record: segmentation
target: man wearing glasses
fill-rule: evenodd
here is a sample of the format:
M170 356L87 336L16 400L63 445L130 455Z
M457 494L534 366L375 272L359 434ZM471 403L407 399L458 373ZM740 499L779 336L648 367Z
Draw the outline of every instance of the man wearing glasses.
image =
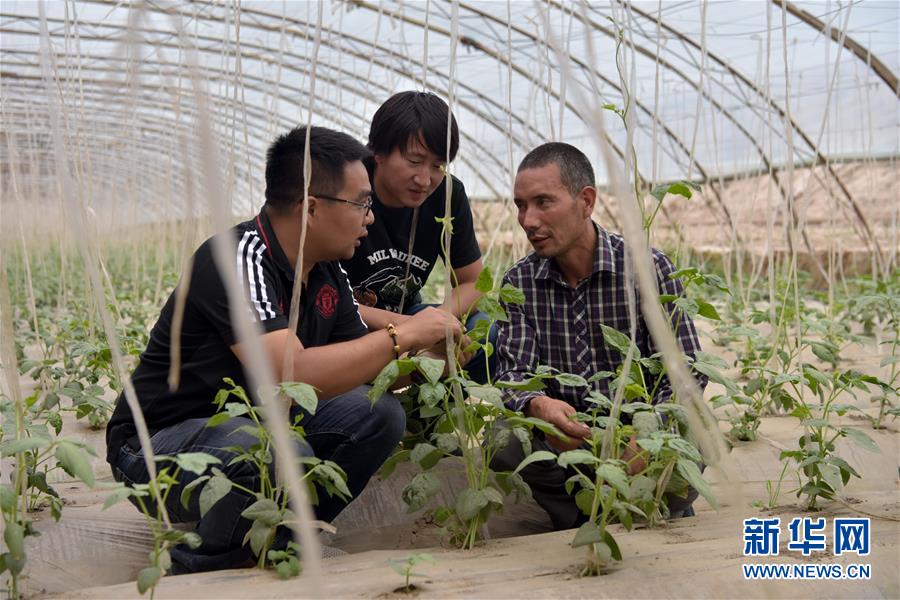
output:
M443 257L443 224L435 220L444 218L447 189L445 165L456 157L459 135L456 121L445 102L432 93L407 91L393 95L376 112L371 123L368 144L374 156L366 161L373 193L375 221L354 257L343 261L364 321L372 331L383 328L387 322L401 323L424 308L420 292L439 257ZM483 267L480 250L475 235L471 210L463 183L453 176L451 196L452 237L449 260L453 273L453 293L439 308L460 319L469 313L467 328L487 317L473 308L479 297L474 284ZM486 382L489 367L483 353L479 351L466 365L469 377L478 382ZM448 148L448 118L451 130Z
M373 221L369 176L362 162L370 152L348 135L313 126L309 138L311 169L308 196L304 201L304 161L307 129L298 128L278 138L267 151L265 205L258 216L224 233L235 238L233 265L244 293L243 312L260 326L261 340L279 382L287 352L293 361L293 380L308 383L319 391L319 403L314 415L292 406L291 419L301 416L307 440L297 442L298 454L334 461L345 471L351 496L356 497L403 437L406 416L396 397L387 393L372 406L366 396L370 383L387 363L402 353L427 348L443 340L449 331L460 336L458 320L432 307L405 321L372 331L364 325L339 260L351 258ZM215 411L214 398L228 377L252 394L243 364L246 349L238 342L230 317L229 300L208 240L194 253L188 287L180 335L179 383L171 390L168 381L177 290L168 298L132 379L158 457L188 452L205 452L221 459L218 466L233 482L249 490L259 490L259 475L244 462L231 462L240 451L259 443L257 438L242 427L253 423L242 416L210 428L207 423ZM197 521L200 548L176 547L171 552L173 574L244 566L253 555L243 541L251 523L240 515L256 498L235 487L200 518L199 503L201 488L194 491L187 509L180 504L181 491L199 476L185 471L167 498L167 508L174 521ZM121 395L107 429L107 459L117 480L129 484L149 482L131 410ZM287 330L304 217L307 223L300 274L300 319L297 331ZM330 522L346 505L345 501L320 491L316 518ZM282 530L275 545L285 545L290 536Z

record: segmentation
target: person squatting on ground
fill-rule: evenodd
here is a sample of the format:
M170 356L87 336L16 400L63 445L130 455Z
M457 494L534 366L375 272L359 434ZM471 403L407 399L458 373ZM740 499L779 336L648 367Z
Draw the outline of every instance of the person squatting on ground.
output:
M233 236L236 254L232 261L246 296L239 300L263 332L260 340L279 382L286 351L291 352L294 380L307 383L319 390L319 404L314 415L302 414L307 441L296 443L297 454L335 461L345 472L354 498L397 445L405 430L405 413L394 395L386 394L372 406L366 396L370 382L395 355L395 341L403 352L427 348L443 340L449 330L456 337L461 333L458 321L446 312L429 307L396 326L396 340L386 329L367 329L360 316L345 273L337 261L351 258L373 221L369 176L362 162L371 153L349 135L312 126L309 141L311 163L308 202L304 203L304 156L306 128L298 128L276 139L267 153L265 205L257 216L219 235ZM168 384L173 316L177 291L169 296L131 379L151 434L152 450L161 457L187 452L208 452L221 460L220 467L232 481L250 489L259 489L259 475L245 462L229 463L236 454L230 447L251 447L259 439L239 429L251 421L240 416L214 428L205 426L215 411L214 398L227 376L251 393L242 360L246 350L238 341L229 316L229 298L213 258L211 237L195 252L180 337L181 355L179 386L171 392ZM196 522L202 545L194 551L182 545L172 549L173 573L193 572L241 566L253 557L249 546L241 544L251 522L239 516L256 498L234 488L200 519L197 489L187 509L180 505L180 491L198 476L182 471L177 487L168 495L167 508L174 522ZM130 409L121 394L107 430L108 459L117 482L147 483L149 478ZM304 211L308 222L301 269L300 320L297 332L287 330ZM347 504L320 491L316 517L330 522ZM290 536L281 530L275 544L285 544ZM302 410L296 405L290 409L292 421Z
M364 321L371 330L381 329L389 322L400 323L429 305L422 303L420 292L439 257L443 257L443 225L435 219L444 218L446 194L446 166L457 154L459 139L457 123L445 102L433 93L406 91L393 95L376 112L371 123L368 145L374 156L365 161L373 191L373 209L376 219L355 255L343 261ZM471 329L478 320L488 316L473 310L480 295L473 286L483 267L468 198L462 181L452 176L451 206L452 230L449 263L453 271L453 294L439 308L461 319L468 312L467 328ZM480 350L465 365L470 379L483 384L491 367ZM449 151L447 130L448 118L451 124Z
M523 381L541 364L588 378L600 371L616 372L624 358L603 340L601 323L629 335L629 323L625 271L625 246L623 238L600 227L591 217L597 198L593 170L586 156L578 149L565 143L548 143L531 150L518 167L513 193L519 222L535 250L508 270L503 281L523 290L526 300L523 305L506 305L510 321L498 323L496 381ZM570 439L537 435L532 450L567 451L578 447L590 433L589 427L570 418L577 411L587 411L587 388L564 386L551 379L546 390L539 392L509 392L505 398L508 407L553 424ZM558 466L554 461L540 461L523 468L521 474L532 489L535 500L547 511L556 530L576 527L586 520L563 484L575 472ZM677 339L686 355L693 357L701 348L691 318L668 305ZM679 296L684 289L681 283L668 277L676 268L660 250L652 250L659 293ZM497 454L491 466L496 471L513 471L524 457L521 443L512 435L508 446ZM657 351L642 316L638 313L636 342L642 356L650 356ZM693 515L691 505L697 494L693 489L687 498L667 497L671 518ZM655 402L664 402L672 396L671 385L666 377L657 390ZM608 378L591 383L594 390L611 398ZM625 461L633 457L638 449L633 439L625 453ZM640 291L635 283L636 307L640 307ZM695 373L702 390L707 379ZM638 459L631 466L639 468Z

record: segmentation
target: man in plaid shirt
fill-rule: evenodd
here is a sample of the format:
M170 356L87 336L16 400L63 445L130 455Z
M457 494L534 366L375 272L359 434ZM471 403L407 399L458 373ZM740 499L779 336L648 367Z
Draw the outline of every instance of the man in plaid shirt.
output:
M519 165L514 190L519 223L535 250L508 270L503 280L524 291L524 305L506 305L510 321L498 323L496 381L521 381L529 379L539 365L547 365L565 373L577 374L587 379L599 371L615 372L624 360L620 352L604 343L601 323L629 335L628 299L625 272L625 245L622 237L608 232L590 219L597 197L593 170L586 156L578 149L565 143L547 143L531 151ZM567 451L578 447L591 431L571 416L590 407L585 400L591 389L610 397L609 379L599 379L588 387L563 385L552 379L544 391L509 391L506 401L508 408L551 422L570 439L539 437L532 442L534 450ZM528 466L520 472L531 487L536 501L547 511L557 530L578 526L585 518L563 486L571 474L551 461L539 461ZM686 355L693 357L701 348L692 320L673 306L670 310L678 341ZM681 282L668 278L676 269L663 252L652 250L659 292L679 296L684 291ZM491 466L498 471L514 470L525 456L521 444L513 435L507 447L499 452ZM650 356L657 351L642 316L637 314L636 342L642 356ZM670 517L690 516L695 493L687 499L669 498ZM665 402L672 394L667 377L658 386L654 402ZM630 459L638 450L633 439L623 458ZM635 306L640 308L640 291L634 283ZM696 375L702 390L707 379Z

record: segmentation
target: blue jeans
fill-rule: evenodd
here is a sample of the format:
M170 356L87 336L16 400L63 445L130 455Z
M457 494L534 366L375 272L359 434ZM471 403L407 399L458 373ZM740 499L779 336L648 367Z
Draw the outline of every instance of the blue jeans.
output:
M306 441L295 441L298 454L334 461L346 472L348 486L354 498L358 496L372 476L397 446L405 431L405 413L397 399L391 394L385 394L372 407L366 395L371 386L365 385L320 403L315 415L304 414L302 425L306 433ZM193 551L183 544L172 549L173 574L240 567L254 558L249 546L241 542L252 524L240 514L257 499L234 488L201 518L199 511L199 488L193 492L187 509L180 502L181 490L199 476L183 470L176 486L167 494L166 507L173 522L197 522L196 529L202 540L201 546ZM207 419L191 419L161 430L152 436L151 443L157 456L170 456L186 452L205 452L222 460L217 466L234 482L250 489L259 489L259 472L247 461L228 464L236 456L235 447L247 448L259 442L256 436L239 429L254 422L247 418L236 417L217 427L206 427ZM149 482L143 451L124 444L111 464L115 479L128 484ZM347 504L319 488L316 519L330 522ZM284 546L290 538L290 532L284 528L277 533L275 547ZM292 419L300 409L295 406L291 412ZM274 477L274 465L270 465L270 471Z
M492 354L490 358L486 358L483 350L479 349L464 367L470 380L480 384L485 384L488 380L488 372L493 376L496 363L496 354ZM466 330L472 329L478 321L487 321L489 318L485 313L477 311L469 315L466 324ZM408 315L413 315L430 306L433 307L441 306L438 304L417 303L407 307L404 313ZM488 340L494 348L496 348L497 332L496 326L492 326L488 335Z

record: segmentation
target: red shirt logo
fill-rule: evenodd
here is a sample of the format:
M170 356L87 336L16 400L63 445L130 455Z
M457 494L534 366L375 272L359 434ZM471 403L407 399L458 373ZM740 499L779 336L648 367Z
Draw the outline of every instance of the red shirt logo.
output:
M315 306L319 314L326 319L330 318L334 315L339 299L337 291L334 287L329 284L325 284L320 289L317 294L315 302Z

